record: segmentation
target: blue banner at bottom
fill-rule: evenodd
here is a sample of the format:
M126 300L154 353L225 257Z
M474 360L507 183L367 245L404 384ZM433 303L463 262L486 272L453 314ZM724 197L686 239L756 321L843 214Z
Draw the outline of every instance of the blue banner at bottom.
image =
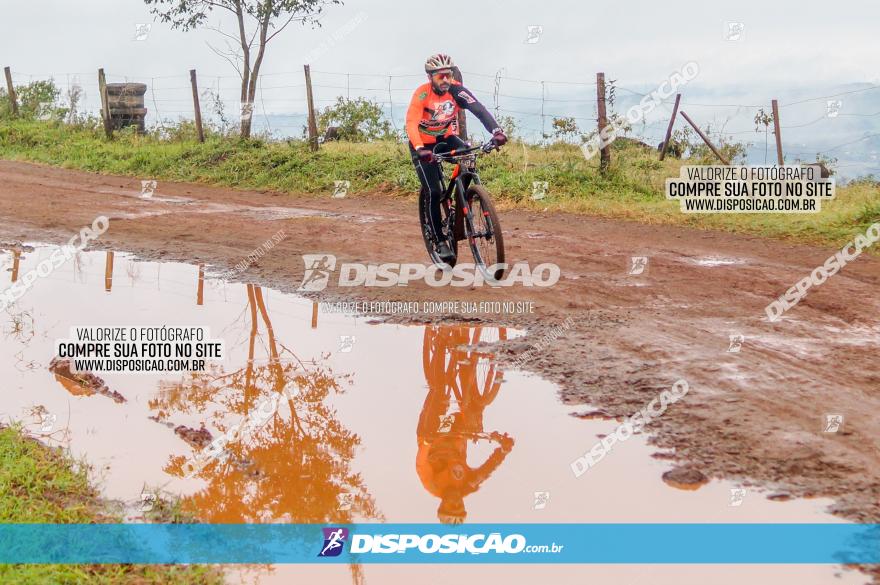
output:
M341 525L289 524L0 524L0 563L131 563L135 564L234 563L436 563L713 564L880 564L880 524L474 524L454 526L435 524L351 524Z

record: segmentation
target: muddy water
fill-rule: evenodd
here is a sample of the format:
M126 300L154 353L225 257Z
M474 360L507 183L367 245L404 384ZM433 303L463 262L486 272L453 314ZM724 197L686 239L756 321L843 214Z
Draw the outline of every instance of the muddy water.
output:
M205 277L211 268L137 261L124 253L85 252L36 284L2 319L0 342L0 421L18 420L48 443L65 445L89 461L107 497L127 502L129 521L139 521L144 494L160 490L182 496L185 506L206 522L303 522L332 523L357 521L428 522L457 519L466 522L838 522L823 512L828 500L777 501L765 499L772 492L749 487L732 499L733 484L714 481L695 490L675 489L659 479L670 464L655 458L643 435L617 445L601 463L576 480L568 464L616 426L614 421L572 417L587 408L560 405L553 385L524 373L496 369L487 352L472 345L520 334L501 328L376 325L350 315L321 313L310 301L252 285L231 284ZM729 567L669 566L613 567L391 566L371 565L352 572L345 567L295 566L232 573L231 580L283 583L310 577L328 584L363 579L375 583L507 581L513 583L557 582L670 583L865 583L861 575L831 567ZM120 393L124 403L48 371L56 339L66 337L73 326L206 326L225 343L227 356L209 372L194 374L100 374L110 391ZM224 457L187 478L182 470L200 449L174 428L206 429L215 438L252 415L267 399L295 387L300 393L296 399L282 400L265 423L229 444ZM2 287L34 267L52 249L38 246L32 251L2 253Z

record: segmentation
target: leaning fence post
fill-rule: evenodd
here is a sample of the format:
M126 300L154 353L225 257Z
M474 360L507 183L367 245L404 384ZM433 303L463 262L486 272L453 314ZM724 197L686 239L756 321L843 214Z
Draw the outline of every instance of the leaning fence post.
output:
M304 69L306 85L308 110L308 129L310 148L313 152L318 150L318 136L317 123L315 114L311 78L310 69L310 65L304 65Z
M778 104L778 100L774 99L772 101L772 112L774 124L774 129L776 144L778 163L780 166L784 165L784 160L782 146L779 115Z
M690 118L683 110L680 113L685 120L689 123L717 157L726 165L730 165L730 163L720 152L702 131Z
M681 96L681 94L677 94L675 100L672 115L670 119L660 153L659 160L663 161L665 157L671 137L674 124L678 112Z
M98 71L99 92L101 100L101 111L104 124L105 133L108 139L112 137L112 128L109 107L109 101L107 93L105 73L102 67Z
M205 140L201 114L198 90L196 70L190 70L190 75L194 105L195 121L199 142L203 144Z
M602 71L597 74L597 101L598 115L597 119L600 144L602 140L601 133L606 127L608 123L607 121L605 89L605 77ZM610 150L607 145L603 145L601 149L600 162L600 170L606 171L610 163Z
M10 101L11 109L13 116L18 116L18 109L17 98L14 87L10 67L6 66L4 70L7 86L8 96Z

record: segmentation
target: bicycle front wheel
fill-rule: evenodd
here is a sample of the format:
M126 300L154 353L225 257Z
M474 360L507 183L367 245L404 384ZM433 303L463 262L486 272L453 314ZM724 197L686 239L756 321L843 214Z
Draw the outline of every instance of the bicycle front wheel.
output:
M482 185L471 185L467 191L466 199L473 218L465 223L467 239L477 266L488 281L499 281L503 278L505 271L505 255L503 237L500 222L489 193Z

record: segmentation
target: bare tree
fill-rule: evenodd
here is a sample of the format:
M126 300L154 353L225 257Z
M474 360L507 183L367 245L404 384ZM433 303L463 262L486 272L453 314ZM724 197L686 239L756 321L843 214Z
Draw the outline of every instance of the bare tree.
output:
M203 26L217 32L233 42L227 42L228 50L224 52L212 47L213 51L234 65L241 78L241 137L250 137L253 107L259 75L267 44L292 22L320 26L318 19L326 5L342 4L342 0L143 0L151 7L150 11L163 22L171 24L172 28L186 31ZM208 18L215 9L233 14L236 20L237 30L232 33L207 25Z

